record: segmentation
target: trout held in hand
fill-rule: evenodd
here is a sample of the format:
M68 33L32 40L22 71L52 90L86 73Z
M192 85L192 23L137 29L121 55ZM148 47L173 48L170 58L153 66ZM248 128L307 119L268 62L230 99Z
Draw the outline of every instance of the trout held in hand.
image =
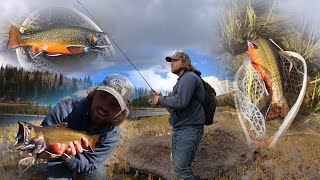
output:
M31 46L34 54L41 55L39 54L44 53L49 56L72 55L78 54L92 50L98 51L98 49L102 49L108 46L101 46L97 45L106 37L106 34L102 32L97 32L86 28L80 27L68 27L54 28L27 34L19 32L18 28L12 25L9 34L8 49L14 49L20 47L26 47Z
M271 96L272 100L271 102L271 106L268 113L268 119L271 120L276 118L280 116L285 117L289 110L287 102L283 94L282 80L280 68L278 62L278 54L274 49L271 43L266 39L262 37L255 34L251 34L247 40L249 55L254 67L259 73L263 79Z
M29 123L22 121L18 121L19 128L15 143L10 147L12 149L29 152L34 154L38 154L44 151L46 151L52 154L61 155L60 148L57 143L65 144L67 150L69 142L81 141L81 137L86 137L89 142L89 149L94 152L96 143L100 139L100 135L89 135L84 132L75 130L68 128L68 123L61 123L56 125L50 126L46 126L42 127L33 125Z

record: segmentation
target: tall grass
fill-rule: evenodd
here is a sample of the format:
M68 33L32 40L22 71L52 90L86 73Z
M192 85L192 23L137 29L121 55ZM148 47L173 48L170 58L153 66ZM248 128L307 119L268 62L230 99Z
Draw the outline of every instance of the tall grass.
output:
M305 59L310 61L315 62L319 61L318 56L319 58L320 42L320 35L319 31L320 25L319 18L314 18L306 16L302 17L300 17L298 22L295 22L296 27L296 31L294 31L291 33L287 35L283 42L284 45L287 50L295 51L296 52L303 56Z

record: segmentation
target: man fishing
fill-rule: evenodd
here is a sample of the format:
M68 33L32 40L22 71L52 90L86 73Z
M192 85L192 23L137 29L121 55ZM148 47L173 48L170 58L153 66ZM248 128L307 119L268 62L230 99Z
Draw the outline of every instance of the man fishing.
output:
M172 95L168 96L164 96L154 95L153 100L154 105L160 105L167 108L170 113L170 123L173 127L172 140L172 155L175 174L179 180L182 179L195 179L191 165L196 153L198 145L202 138L204 125L206 119L204 110L201 104L204 100L205 96L205 91L201 78L194 72L198 72L192 65L189 56L184 52L177 52L172 56L166 57L166 61L171 63L171 72L179 76L179 77L173 89Z
M58 144L61 153L64 152L69 156L62 156L58 158L55 154L51 154L47 152L40 153L39 158L48 159L48 163L47 167L48 171L48 179L62 178L71 179L76 173L76 178L85 179L107 179L107 173L103 163L111 155L112 151L116 146L120 139L120 130L119 126L129 114L128 104L133 100L134 90L133 84L125 77L117 74L112 74L105 79L98 87L90 92L86 98L80 100L70 99L65 100L57 104L46 116L41 125L45 126L58 124L62 122L68 123L68 128L80 131L84 131L90 134L100 134L100 139L95 145L95 151L84 151L88 146L88 139L82 138L77 141L71 142L67 145L63 144ZM61 134L61 136L68 136L68 134Z

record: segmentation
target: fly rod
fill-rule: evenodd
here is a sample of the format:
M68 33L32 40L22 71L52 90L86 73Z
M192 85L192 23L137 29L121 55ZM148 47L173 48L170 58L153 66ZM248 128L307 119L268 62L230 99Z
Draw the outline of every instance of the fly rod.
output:
M109 35L106 31L104 31L111 40L124 56L139 74L151 89L154 93L155 91L144 77L137 68L132 62L129 58L123 51L119 46ZM90 16L96 23L98 22L94 17L88 10L80 1L81 0L77 0L77 1L82 7Z

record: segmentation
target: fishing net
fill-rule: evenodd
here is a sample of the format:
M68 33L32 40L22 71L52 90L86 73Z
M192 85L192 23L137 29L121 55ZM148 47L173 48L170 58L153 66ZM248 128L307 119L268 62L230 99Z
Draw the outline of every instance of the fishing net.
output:
M270 106L270 102L271 97L261 76L255 69L250 61L244 61L243 65L240 67L235 76L234 86L235 92L235 103L239 119L247 140L250 145L252 140L261 141L271 138L272 142L269 146L274 146L283 133L287 130L297 113L301 105L306 90L307 80L307 69L305 61L299 54L290 51L286 51L280 54L279 66L282 73L282 76L284 95L288 102L290 110L280 126L271 137L267 134L266 117Z
M270 96L267 90L263 80L259 73L257 72L249 61L245 61L243 65L237 72L235 79L235 89L236 95L235 100L238 113L241 117L241 124L246 128L246 132L248 132L250 136L256 139L264 139L266 136L266 132L265 119L264 115L260 111L261 107L264 103L264 99L268 96Z

